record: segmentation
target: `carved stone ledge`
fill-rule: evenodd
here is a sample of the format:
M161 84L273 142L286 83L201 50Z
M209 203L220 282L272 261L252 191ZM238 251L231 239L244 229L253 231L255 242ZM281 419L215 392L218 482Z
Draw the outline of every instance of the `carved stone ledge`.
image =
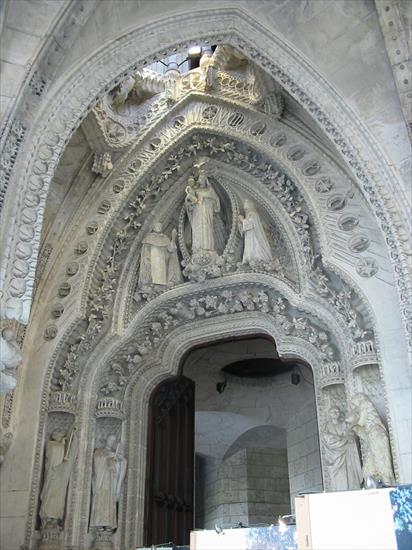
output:
M377 355L374 348L374 344L372 340L357 342L352 348L352 369L354 370L362 366L369 365L378 364L378 360Z
M112 538L112 531L108 530L98 529L96 532L96 536L93 547L93 550L113 550L114 546Z
M62 391L51 392L50 396L49 409L48 407L49 412L65 412L75 414L77 409L77 396L73 393Z
M341 384L344 384L344 375L338 362L330 362L324 363L321 367L321 376L319 384L319 388L322 389L329 386Z
M122 400L111 397L102 397L97 401L96 408L96 417L108 417L117 418L123 421L124 417L123 406Z
M62 548L61 539L62 530L57 526L51 525L53 526L47 526L44 528L42 530L41 540L39 546L39 550L59 550Z

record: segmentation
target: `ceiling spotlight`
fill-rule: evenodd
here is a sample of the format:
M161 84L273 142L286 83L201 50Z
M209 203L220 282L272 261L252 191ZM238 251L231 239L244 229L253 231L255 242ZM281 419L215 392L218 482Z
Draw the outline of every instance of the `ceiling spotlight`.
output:
M188 56L189 58L193 58L200 57L202 50L201 46L193 46L188 49Z
M216 391L220 394L222 394L225 390L227 384L227 380L226 379L222 382L217 382L216 385Z
M292 373L291 376L291 383L294 385L298 385L300 382L300 375L297 373Z

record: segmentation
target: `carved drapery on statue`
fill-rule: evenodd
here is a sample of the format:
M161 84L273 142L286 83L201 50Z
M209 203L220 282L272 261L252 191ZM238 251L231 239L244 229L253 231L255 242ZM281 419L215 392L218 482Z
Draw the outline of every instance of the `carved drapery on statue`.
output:
M330 477L331 490L337 491L354 490L361 488L362 476L362 472L359 454L355 439L355 434L345 421L341 410L337 407L331 407L329 411L330 420L326 424L324 428L323 438L325 450L325 461L328 466Z
M46 445L44 483L40 497L41 503L39 514L43 528L49 525L56 526L62 523L64 516L67 490L73 465L77 454L78 446L75 434L76 429L73 426L67 435L59 431L54 431Z
M192 254L212 253L216 253L214 234L214 215L220 212L220 203L219 198L209 181L204 170L201 169L198 177L197 186L193 188L190 184L186 188L186 193L185 204L191 227L192 243ZM194 183L194 179L190 177L190 183Z
M183 259L182 265L184 266L183 275L192 280L201 281L210 277L217 277L236 267L235 246L235 226L238 214L237 199L234 193L229 191L222 183L212 183L211 178L212 169L207 158L201 158L193 167L193 174L188 179L185 189L185 197L179 220L179 245Z
M171 239L161 232L161 223L156 223L153 227L153 231L143 238L140 259L139 281L138 285L140 289L147 290L153 285L168 286L173 286L183 281L177 253L176 238L176 230L173 230Z
M370 477L388 484L395 484L395 478L392 465L391 453L388 433L376 409L368 397L362 393L358 393L351 399L350 406L350 411L347 418L349 424L360 439L363 465L362 467L364 483Z
M250 200L245 200L244 204L245 216L239 216L239 230L244 239L244 243L242 263L251 266L259 265L259 263L269 266L273 263L273 259L270 245L261 220L254 203Z
M117 505L126 471L127 463L124 457L121 444L116 444L116 436L111 435L107 438L105 447L95 449L93 459L92 494L92 502L90 522L90 526L99 530L114 531L117 527Z

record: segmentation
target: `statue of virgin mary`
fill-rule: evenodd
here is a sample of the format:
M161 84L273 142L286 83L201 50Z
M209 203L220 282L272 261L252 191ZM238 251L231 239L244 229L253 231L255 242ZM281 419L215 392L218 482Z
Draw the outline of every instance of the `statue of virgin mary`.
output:
M185 204L191 227L192 233L192 254L206 252L216 252L214 233L214 214L220 212L220 202L217 194L211 185L203 168L199 165L199 173L196 188L189 184L186 188L186 193ZM189 183L194 182L193 178L191 178Z

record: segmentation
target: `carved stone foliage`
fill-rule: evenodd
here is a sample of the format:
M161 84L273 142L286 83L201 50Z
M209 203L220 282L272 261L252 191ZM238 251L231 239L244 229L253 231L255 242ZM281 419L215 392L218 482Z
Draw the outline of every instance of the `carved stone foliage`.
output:
M313 116L325 130L353 168L365 190L365 195L369 196L386 235L393 262L398 266L399 290L404 306L410 300L409 283L409 276L391 215L386 209L378 187L391 179L391 172L383 165L384 161L379 162L379 153L373 153L374 144L366 145L362 124L351 114L339 109L339 99L335 98L332 91L326 90L321 80L314 86L309 83L309 73L304 73L304 64L301 59L293 60L284 52L279 52L279 57L274 54L276 48L271 48L269 54L265 55L246 42L235 37L234 41L246 55L250 55L277 77L293 96L311 112ZM67 138L69 129L75 127L79 115L93 99L97 91L105 85L108 78L113 78L121 71L127 70L135 60L136 48L128 38L127 46L121 39L115 46L119 56L110 52L106 58L99 58L96 65L89 64L84 69L84 79L79 79L77 73L74 77L73 84L78 80L78 86L68 86L69 93L59 96L59 104L51 104L50 111L45 113L45 125L39 124L38 134L33 133L35 139L44 133L44 140L39 140L39 151L35 151L36 166L33 172L28 168L28 181L22 181L22 197L27 191L27 185L38 185L38 178L46 190L54 165L52 154L58 152L61 143ZM363 165L362 153L358 154L358 148L369 153L373 166L378 165L375 186L375 178ZM36 242L33 231L30 237L30 255L36 256ZM22 295L26 301L30 301L30 290L29 285L18 293L19 300ZM330 106L330 112L339 113L339 119L335 119L321 108L321 104ZM302 84L294 80L293 73L295 69L302 72ZM14 315L20 315L17 305L7 293L8 304L18 312ZM99 66L104 68L104 61L110 62L110 57L114 60L104 75ZM250 29L246 21L239 21L245 36ZM218 27L223 29L232 20L226 18ZM356 142L352 147L347 136L356 136ZM51 160L47 163L37 162L38 158ZM36 224L36 233L39 234L37 221L32 219L31 224ZM267 43L267 36L262 36L262 43ZM405 318L411 318L405 308L404 312ZM19 243L24 239L19 236L15 241ZM27 236L29 227L22 231ZM280 58L279 65L272 60ZM27 319L27 310L21 317ZM10 289L14 289L14 285L8 285ZM173 47L185 47L181 44ZM146 49L143 55L149 55ZM215 18L213 24L219 23ZM88 90L88 98L84 90ZM97 71L90 70L93 66ZM128 54L126 48L131 50ZM22 226L18 223L19 230ZM81 349L87 351L87 347Z
M354 291L345 283L341 281L341 290L334 289L330 280L326 274L318 267L313 273L311 277L311 281L319 295L327 299L327 300L345 320L347 325L350 329L354 340L357 341L362 339L369 334L361 325L362 316L356 311L353 303Z
M291 309L287 301L277 293L259 285L240 285L209 293L202 292L186 296L182 299L175 300L160 309L147 320L145 324L140 326L138 342L126 346L126 351L118 353L104 373L99 393L103 396L112 396L117 399L121 398L128 383L129 378L135 370L140 368L151 355L167 334L175 328L190 323L196 319L206 319L224 315L258 311L275 317L277 323L284 334L304 339L317 348L323 362L319 369L320 383L330 383L343 382L343 374L339 361L339 356L327 330L321 327L301 311Z
M26 132L26 128L18 119L14 120L9 129L8 134L5 139L5 145L1 155L0 168L0 209L2 208L5 194L9 184L19 150L23 142Z
M199 67L182 74L178 70L170 71L163 75L147 69L128 75L103 99L93 108L93 114L107 146L113 149L124 148L132 143L143 134L169 110L172 104L178 102L190 93L205 94L224 98L253 107L265 113L280 117L283 110L283 99L280 87L270 79L253 63L244 58L240 64L226 63L228 51L237 52L228 45L219 45L214 54L205 53L202 57ZM259 122L254 128L255 135L265 130ZM212 107L205 116L212 119L216 112ZM236 54L230 54L232 58Z
M86 329L82 335L69 340L66 359L56 367L53 379L53 390L70 392L86 358L97 338L108 325L121 267L133 240L139 237L140 229L148 213L159 198L174 185L176 176L182 168L191 164L201 155L234 165L256 177L267 189L275 195L284 208L292 222L300 241L307 273L311 273L317 293L326 299L348 322L354 338L359 340L366 334L360 323L360 315L355 311L351 297L354 292L345 285L338 291L334 289L314 252L315 246L309 218L302 195L291 180L263 157L239 145L234 141L212 136L193 135L189 141L168 156L160 173L141 182L125 210L118 217L112 233L109 254L95 271L94 278L88 298ZM188 279L202 280L236 272L252 271L266 273L273 271L282 277L282 271L277 267L272 268L258 262L247 265L241 262L240 236L237 227L239 200L230 188L221 183L221 198L226 193L230 216L222 261L218 257L212 262L203 263L203 256L199 255L195 265L184 239L186 212L182 206L179 224L179 246L182 256L183 273ZM148 300L168 290L170 286L159 286L151 292L141 289L135 296L141 306ZM113 187L135 177L135 172L141 165L136 161L114 182ZM329 365L325 371L325 377L341 376L338 367ZM212 177L218 187L218 173ZM68 286L67 282L62 291L66 292Z

